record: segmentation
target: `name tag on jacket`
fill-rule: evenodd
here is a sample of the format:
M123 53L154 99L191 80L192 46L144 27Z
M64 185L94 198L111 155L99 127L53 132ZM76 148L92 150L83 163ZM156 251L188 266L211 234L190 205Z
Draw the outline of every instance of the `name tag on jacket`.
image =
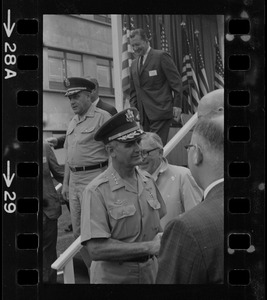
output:
M151 70L150 72L149 70L149 74L150 78L152 76L157 76L157 70Z

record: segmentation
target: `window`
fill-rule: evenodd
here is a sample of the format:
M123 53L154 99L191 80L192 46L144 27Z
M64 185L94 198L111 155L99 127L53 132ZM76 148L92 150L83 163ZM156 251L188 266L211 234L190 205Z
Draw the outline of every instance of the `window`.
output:
M65 90L63 83L65 77L75 77L75 76L79 77L83 76L82 59L82 55L78 54L68 53L62 51L58 51L49 49L48 51L49 73L49 88L52 89Z
M88 58L88 54L84 59L82 54L73 53L69 52L48 49L49 78L49 89L56 90L65 90L63 82L66 77L84 77L83 60ZM103 94L114 95L114 76L113 63L112 59L108 58L102 58L94 56L90 56L96 61L96 67L97 79L99 83L99 91Z
M94 19L98 21L100 21L106 23L111 24L111 15L105 14L107 15L103 14L100 14L102 15L94 15Z
M97 58L97 79L99 83L100 89L100 91L105 92L112 94L114 93L113 71L113 61L108 59Z

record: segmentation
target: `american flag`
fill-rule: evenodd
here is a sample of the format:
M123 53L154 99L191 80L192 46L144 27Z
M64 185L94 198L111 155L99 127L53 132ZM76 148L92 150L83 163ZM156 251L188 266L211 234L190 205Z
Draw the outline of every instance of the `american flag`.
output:
M134 56L132 48L129 41L130 31L134 29L135 28L134 23L134 18L129 15L124 15L123 20L123 26L122 47L122 88L124 96L125 99L129 98L130 90L130 67L134 58Z
M195 38L196 50L197 68L198 79L200 92L200 98L202 98L205 94L209 93L209 86L205 69L204 61L200 50L199 40L198 36L199 32L197 31L195 31Z
M161 33L160 37L161 43L161 48L162 50L168 52L169 54L169 46L168 41L166 36L165 27L163 23L160 26Z
M214 90L215 89L219 89L224 88L224 72L221 55L220 52L219 47L216 41L215 39L216 58L215 67Z
M199 102L199 88L194 68L193 58L190 50L190 46L188 37L186 29L184 21L181 25L182 27L182 53L183 59L182 76L183 100L183 113L195 113Z
M145 15L146 30L146 32L148 40L151 40L152 39L152 35L150 27L150 20L149 15Z

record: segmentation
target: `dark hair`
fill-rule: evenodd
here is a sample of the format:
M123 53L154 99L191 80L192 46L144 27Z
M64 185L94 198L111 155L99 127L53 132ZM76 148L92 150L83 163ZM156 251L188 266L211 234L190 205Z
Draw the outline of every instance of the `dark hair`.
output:
M135 29L130 32L130 38L134 38L137 35L139 35L142 40L147 41L148 41L148 38L146 33L143 29L139 28L137 29Z
M218 111L216 112L211 112L199 119L195 126L194 131L197 134L203 138L204 142L210 149L215 150L221 152L223 152L224 148L224 127L223 123L221 119L224 115L223 112Z

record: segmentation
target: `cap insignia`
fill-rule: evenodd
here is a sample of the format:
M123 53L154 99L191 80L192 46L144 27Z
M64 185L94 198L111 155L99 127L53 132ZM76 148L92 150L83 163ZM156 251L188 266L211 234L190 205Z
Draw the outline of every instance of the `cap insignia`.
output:
M67 87L70 86L70 82L68 78L65 78L64 82L65 80L65 84Z
M133 111L128 109L125 115L126 117L126 121L129 122L133 122L134 120L134 115Z

